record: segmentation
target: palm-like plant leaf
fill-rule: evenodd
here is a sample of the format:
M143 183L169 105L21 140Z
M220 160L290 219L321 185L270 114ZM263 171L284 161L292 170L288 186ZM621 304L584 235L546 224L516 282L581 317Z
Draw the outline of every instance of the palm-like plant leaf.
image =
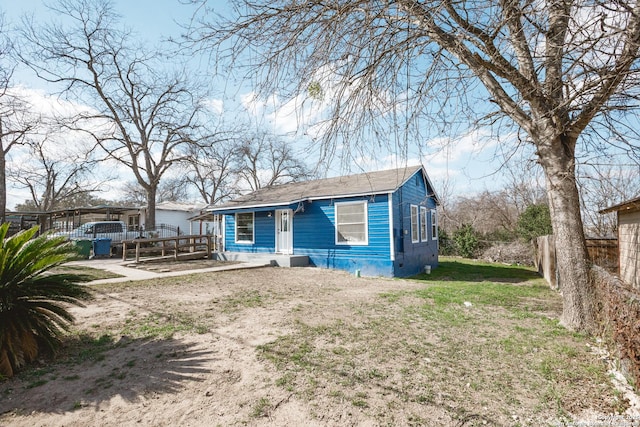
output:
M39 227L30 228L6 239L8 224L2 224L0 228L0 324L0 375L11 376L13 372L25 363L35 358L41 345L53 352L57 347L61 336L73 320L73 316L67 310L68 304L80 305L91 296L86 287L78 284L86 279L80 275L65 273L50 273L51 269L76 258L77 254L71 243L62 238L35 237Z

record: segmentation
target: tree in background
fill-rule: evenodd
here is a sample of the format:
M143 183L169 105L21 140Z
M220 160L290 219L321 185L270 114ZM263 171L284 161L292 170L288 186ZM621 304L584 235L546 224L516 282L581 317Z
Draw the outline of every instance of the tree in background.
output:
M156 198L157 202L183 202L189 199L187 184L183 178L178 178L172 177L163 180L158 187ZM123 188L124 196L118 203L127 206L146 206L146 191L135 182L126 182Z
M204 202L211 205L225 201L235 195L239 194L237 170L235 161L239 151L235 140L231 138L226 138L222 140L213 141L208 144L192 145L189 149L185 167L184 179L191 187L196 188L199 195Z
M307 168L303 160L299 159L289 144L275 136L262 132L252 134L248 133L242 137L237 146L234 169L241 182L240 186L246 185L252 191L269 186L307 179L311 177L311 173Z
M121 206L122 204L118 201L110 200L101 198L89 193L78 193L72 197L66 198L58 203L53 209L74 209L80 207L111 206ZM33 200L26 200L22 203L16 204L14 210L18 212L33 212L38 210Z
M439 255L446 256L450 256L457 255L455 244L449 234L445 229L438 227L438 247Z
M14 147L24 143L27 134L35 128L37 121L29 112L29 106L25 99L16 91L12 89L11 82L16 63L13 59L14 47L5 21L4 14L0 13L0 224L4 223L6 219L7 190L6 179L8 156Z
M168 71L166 57L163 52L136 45L135 35L121 27L118 16L108 0L59 0L51 10L66 18L64 25L53 23L39 27L31 21L24 25L23 37L27 41L22 59L45 80L62 86L61 93L68 98L89 105L93 110L79 115L70 127L87 132L110 158L126 166L132 171L139 186L144 190L147 209L146 225L155 226L156 199L161 180L172 167L186 158L186 147L193 143L204 107L187 77L187 71Z
M232 0L230 9L238 13L230 19L209 20L204 14L199 31L192 38L220 54L215 60L247 61L261 78L258 89L266 96L307 94L312 99L323 99L328 109L319 156L340 152L347 158L356 146L374 148L400 129L407 137L397 139L399 153L406 153L414 141L427 141L433 128L453 135L470 124L495 130L503 152L508 153L530 144L544 172L554 234L563 301L562 324L573 330L591 331L595 326L594 286L589 279L589 266L576 179L576 166L584 152L622 152L636 157L640 147L630 135L638 135L633 107L639 94L640 2L625 1L597 3L556 0L546 2L468 1L464 2L403 0L383 2L360 0L312 1ZM206 5L209 0L193 0Z
M477 233L471 224L463 224L461 227L454 231L453 236L453 241L455 245L456 251L459 255L465 258L475 258L479 245Z
M21 187L27 189L31 196L31 206L37 211L47 211L60 208L79 198L98 191L105 182L96 180L95 169L97 165L97 160L93 158L93 150L81 147L73 148L73 144L61 137L56 138L54 130L45 130L46 135L42 136L32 133L27 138L25 144L28 148L27 158L20 162L15 162L13 166L8 169L8 178Z
M486 190L476 195L467 197L460 197L450 204L449 211L450 218L455 220L458 227L465 224L472 226L477 233L487 240L493 240L508 241L513 240L518 216L517 208L512 202L512 198L508 190L504 189L492 192Z
M538 204L536 205L531 205L519 216L517 224L517 233L520 238L528 242L537 237L553 234L549 208L546 204Z

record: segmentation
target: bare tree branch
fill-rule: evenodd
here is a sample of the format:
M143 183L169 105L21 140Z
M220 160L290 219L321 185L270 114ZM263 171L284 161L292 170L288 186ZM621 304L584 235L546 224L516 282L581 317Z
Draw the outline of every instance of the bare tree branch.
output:
M39 118L32 116L28 103L12 86L13 74L17 63L14 57L14 47L8 27L3 14L0 12L0 224L6 221L7 195L6 172L9 153L17 145L23 144L27 134L33 131L37 124Z
M347 159L355 152L383 144L391 152L403 155L439 135L437 129L453 135L474 126L489 126L497 137L516 134L535 147L537 159L544 171L563 291L563 323L574 330L591 330L594 324L594 292L588 278L588 263L576 176L576 163L597 144L618 155L620 144L599 143L598 134L616 135L612 124L624 123L625 111L636 108L640 90L639 44L640 34L640 5L636 2L579 2L568 0L551 0L547 2L496 0L463 1L441 0L354 1L232 0L235 16L230 19L203 16L190 41L217 54L216 60L245 66L262 96L300 97L311 86L315 94L322 93L326 113L321 124L322 133L315 148L321 157L338 154ZM638 156L638 143L631 138L624 140L630 156ZM193 1L206 6L208 0Z
M44 80L61 85L64 96L90 106L93 110L79 115L68 127L87 132L106 155L128 167L146 193L147 209L146 227L155 226L155 204L161 179L170 168L186 159L188 146L197 140L197 130L203 117L204 108L196 94L198 87L190 83L186 71L167 72L162 54L136 44L133 34L122 28L109 0L59 0L52 9L68 17L73 24L51 24L39 27L27 21L23 34L31 49L23 58Z

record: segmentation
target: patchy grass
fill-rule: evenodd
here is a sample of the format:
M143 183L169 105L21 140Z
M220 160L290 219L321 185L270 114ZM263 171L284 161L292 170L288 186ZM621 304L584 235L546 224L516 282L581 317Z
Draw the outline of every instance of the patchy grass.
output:
M327 400L341 399L376 418L382 424L392 424L400 420L389 418L380 408L382 400L387 405L413 404L446 407L459 422L472 418L494 425L541 426L568 419L585 408L608 411L625 409L625 403L616 399L609 383L605 365L589 351L588 338L565 330L548 312L558 308L558 297L532 269L459 260L444 260L433 274L414 277L426 283L423 289L380 294L379 302L362 309L348 321L340 320L312 326L299 319L295 332L259 347L259 354L284 373L277 385L295 391L299 397L320 403L325 393ZM420 424L418 415L408 414L404 422Z
M272 407L271 403L270 403L269 399L263 397L257 402L253 406L250 413L251 417L255 418L268 417L270 411Z
M164 313L152 313L142 316L137 315L136 312L131 312L125 321L125 324L121 332L124 335L137 339L168 339L173 337L177 333L195 333L202 334L208 332L208 327L196 319L188 313L179 311Z
M224 301L222 305L225 312L234 312L243 308L250 308L259 307L264 304L265 296L258 290L249 290L247 291L241 291L233 294Z

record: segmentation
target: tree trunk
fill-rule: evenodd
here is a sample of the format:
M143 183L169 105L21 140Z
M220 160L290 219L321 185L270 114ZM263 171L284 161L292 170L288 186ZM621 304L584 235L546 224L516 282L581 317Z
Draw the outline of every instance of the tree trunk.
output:
M156 200L157 186L151 185L146 189L147 197L147 207L145 221L145 230L154 230L156 227L155 219L156 221Z
M589 279L589 262L580 210L580 203L575 174L575 140L563 135L550 143L538 145L540 161L544 169L547 185L548 199L556 247L557 269L559 276L559 285L563 301L563 310L561 323L570 330L592 332L595 325L594 302L595 294L593 285Z

